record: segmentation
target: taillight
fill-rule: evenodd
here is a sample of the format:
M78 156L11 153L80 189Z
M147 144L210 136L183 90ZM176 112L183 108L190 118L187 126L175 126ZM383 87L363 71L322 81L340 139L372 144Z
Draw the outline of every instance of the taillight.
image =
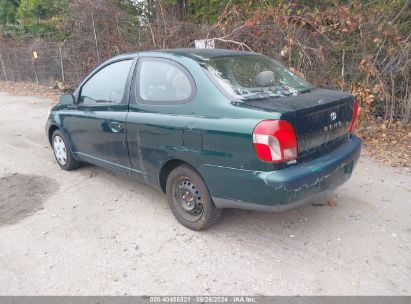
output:
M253 132L253 141L255 152L260 160L268 162L282 162L297 159L297 142L293 127L286 120L264 120L257 124Z
M358 104L356 100L354 100L353 106L353 110L352 119L351 123L350 123L348 131L351 133L353 131L354 125L356 121L358 114Z

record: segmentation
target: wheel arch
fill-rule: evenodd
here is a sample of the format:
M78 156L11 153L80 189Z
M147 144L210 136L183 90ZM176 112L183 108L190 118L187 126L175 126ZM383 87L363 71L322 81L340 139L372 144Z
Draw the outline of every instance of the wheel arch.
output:
M61 130L60 129L57 125L51 125L48 130L48 138L50 145L52 142L52 137L53 133L57 130Z
M53 124L49 126L47 133L49 142L52 147L52 137L55 131L58 130L64 135L65 139L67 142L68 148L72 154L74 158L75 159L79 161L81 161L80 160L73 151L72 144L71 140L70 142L70 137L64 132L62 128L55 124Z
M197 169L194 166L187 162L180 159L171 159L166 162L163 165L160 170L159 175L159 182L160 188L165 194L166 192L166 188L167 178L168 176L171 172L173 170L177 167L181 165L186 165L193 169L196 172L201 176Z

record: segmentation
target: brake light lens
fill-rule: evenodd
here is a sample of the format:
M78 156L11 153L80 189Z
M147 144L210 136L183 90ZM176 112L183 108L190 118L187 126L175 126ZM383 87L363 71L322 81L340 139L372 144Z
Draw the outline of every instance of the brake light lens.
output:
M260 160L267 162L281 162L293 160L297 158L297 142L294 130L290 123L284 120L264 120L257 124L253 132L253 143L256 154Z
M351 133L353 130L358 114L358 104L356 100L354 100L353 106L353 110L352 119L351 123L350 123L348 131Z

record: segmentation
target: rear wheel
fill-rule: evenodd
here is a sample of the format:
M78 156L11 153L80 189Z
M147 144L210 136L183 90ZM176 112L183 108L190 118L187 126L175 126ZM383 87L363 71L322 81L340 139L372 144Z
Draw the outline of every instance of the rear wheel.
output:
M186 165L182 165L172 170L167 179L166 189L166 193L169 204L174 216L178 219L180 223L189 228L195 230L203 230L217 222L221 216L223 210L217 208L212 201L211 196L201 176L190 167Z
M55 157L57 162L62 169L68 171L74 170L80 166L80 162L74 159L70 149L66 140L64 136L60 130L55 130L52 136L52 146Z

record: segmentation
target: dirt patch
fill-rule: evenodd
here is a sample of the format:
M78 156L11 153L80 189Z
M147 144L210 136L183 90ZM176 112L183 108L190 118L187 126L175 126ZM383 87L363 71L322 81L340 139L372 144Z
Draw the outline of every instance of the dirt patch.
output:
M402 167L411 168L411 123L401 127L400 121L391 123L375 120L368 120L361 123L357 131L356 131L363 141L366 148L365 151L368 155L393 167Z
M52 179L43 176L15 174L0 178L0 226L4 225L17 223L24 218L35 213L37 210L42 209L43 203L49 195L58 189L57 183Z
M0 81L0 90L16 96L35 96L42 97L50 99L54 101L58 101L60 95L64 94L64 93L55 88L43 85L38 85L33 83L21 82L10 82Z

